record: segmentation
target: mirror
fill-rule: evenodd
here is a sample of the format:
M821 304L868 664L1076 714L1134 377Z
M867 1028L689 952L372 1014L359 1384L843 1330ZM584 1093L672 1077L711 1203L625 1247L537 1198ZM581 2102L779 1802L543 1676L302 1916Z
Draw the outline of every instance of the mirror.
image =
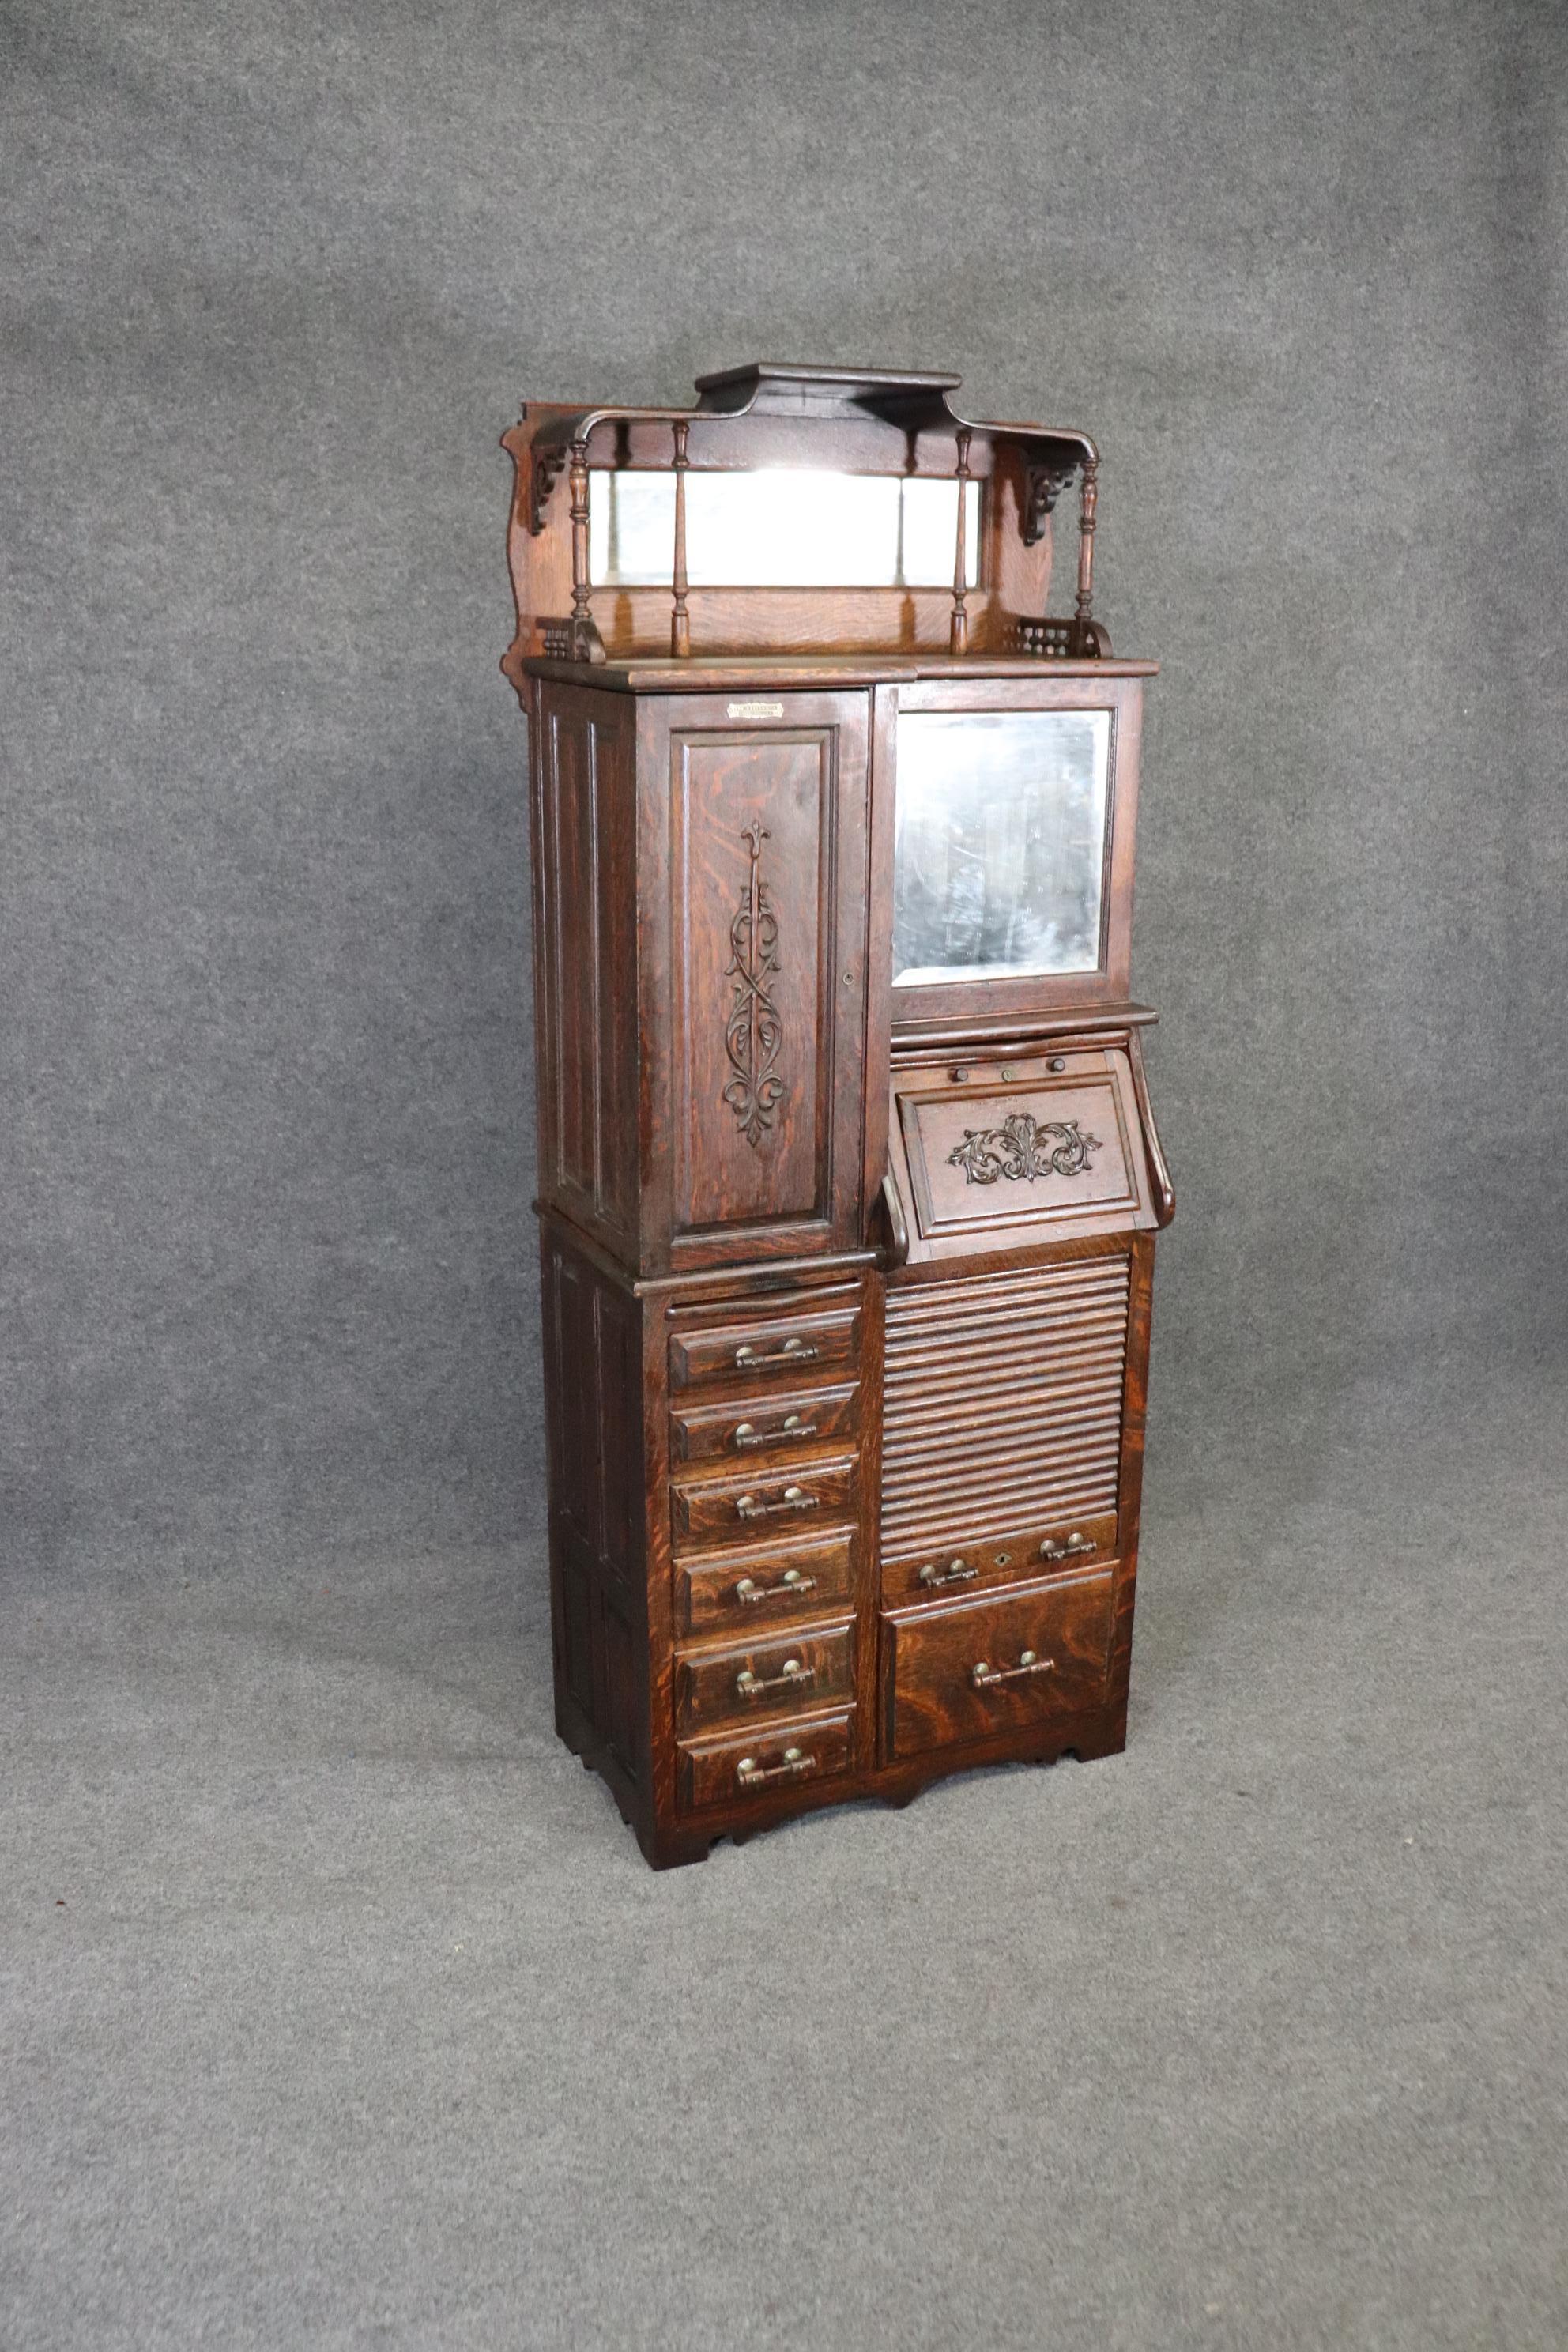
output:
M690 469L686 475L688 579L691 587L952 588L959 487L953 478L865 476L801 469L711 473ZM675 480L673 471L593 471L589 475L590 583L595 587L669 586L673 563ZM978 586L980 481L971 480L966 505L966 585Z
M895 836L894 985L904 986L1097 971L1100 962L1110 717L1109 710L905 713L898 720Z

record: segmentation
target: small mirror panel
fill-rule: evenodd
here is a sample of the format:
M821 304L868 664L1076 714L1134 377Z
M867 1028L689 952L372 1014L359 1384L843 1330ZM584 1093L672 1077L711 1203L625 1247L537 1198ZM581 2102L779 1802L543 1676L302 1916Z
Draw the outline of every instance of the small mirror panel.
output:
M691 587L950 588L953 585L958 485L952 478L864 476L800 469L709 472L687 472L687 577ZM589 476L590 581L593 587L669 586L673 566L675 477L671 471L595 470ZM971 481L966 506L966 584L978 586L980 481Z
M898 720L893 971L896 986L1093 971L1101 964L1110 712L1092 710L906 713Z

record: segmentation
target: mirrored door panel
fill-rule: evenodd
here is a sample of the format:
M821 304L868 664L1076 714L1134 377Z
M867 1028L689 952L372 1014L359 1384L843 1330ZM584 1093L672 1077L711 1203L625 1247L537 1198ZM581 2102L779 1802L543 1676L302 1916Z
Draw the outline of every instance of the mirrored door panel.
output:
M898 718L893 942L893 984L901 988L1096 972L1103 962L1111 713L1106 709L904 711Z

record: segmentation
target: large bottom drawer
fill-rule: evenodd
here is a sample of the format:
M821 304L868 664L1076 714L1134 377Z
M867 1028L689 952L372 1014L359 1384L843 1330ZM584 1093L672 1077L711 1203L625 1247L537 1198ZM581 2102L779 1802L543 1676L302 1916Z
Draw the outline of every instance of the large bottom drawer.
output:
M896 1759L1011 1733L1021 1738L1049 1735L1056 1722L1103 1705L1112 1626L1114 1579L1108 1571L985 1601L953 1604L883 1621L887 1753Z

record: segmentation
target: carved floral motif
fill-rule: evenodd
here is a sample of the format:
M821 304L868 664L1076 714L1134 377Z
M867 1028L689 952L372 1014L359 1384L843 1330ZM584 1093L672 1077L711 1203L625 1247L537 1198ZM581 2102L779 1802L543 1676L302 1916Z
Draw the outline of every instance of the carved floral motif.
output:
M734 978L733 1005L726 1026L725 1051L735 1074L723 1089L723 1100L731 1108L749 1145L758 1150L785 1088L774 1067L782 1044L782 1026L776 1006L767 992L767 982L777 973L777 925L760 871L762 844L770 835L755 820L742 832L750 848L750 874L731 929L731 959L724 976Z
M1038 1122L1027 1111L1010 1114L997 1129L965 1131L964 1140L949 1154L949 1164L963 1167L968 1182L991 1185L1001 1178L1030 1181L1047 1174L1072 1177L1088 1170L1092 1153L1101 1148L1100 1139L1081 1132L1077 1120Z

